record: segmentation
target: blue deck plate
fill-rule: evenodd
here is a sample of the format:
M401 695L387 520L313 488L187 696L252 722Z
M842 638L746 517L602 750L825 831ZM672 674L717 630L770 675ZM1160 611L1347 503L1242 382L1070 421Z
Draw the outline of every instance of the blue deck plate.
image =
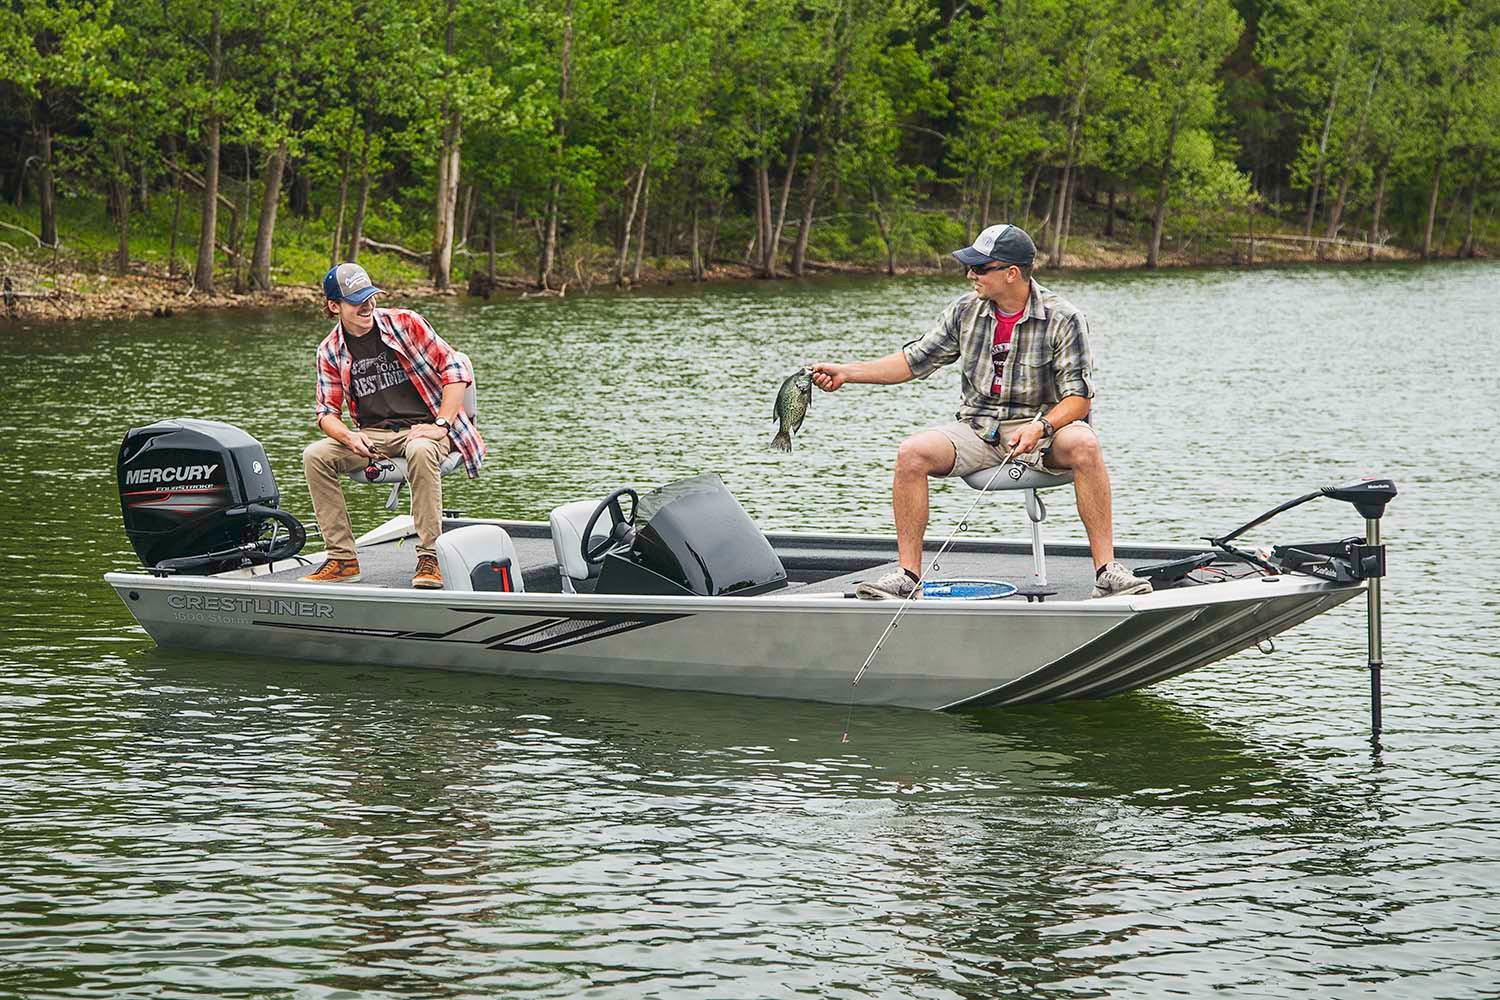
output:
M1017 592L1017 588L1010 583L994 580L970 579L929 581L924 583L922 589L922 599L992 600L1011 596Z

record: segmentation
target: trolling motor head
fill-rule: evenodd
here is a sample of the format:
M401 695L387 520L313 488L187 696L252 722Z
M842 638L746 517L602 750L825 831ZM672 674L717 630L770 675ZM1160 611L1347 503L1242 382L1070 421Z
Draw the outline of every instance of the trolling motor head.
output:
M1321 495L1351 503L1362 516L1367 519L1377 520L1382 517L1386 506L1397 494L1397 487L1391 479L1369 479L1360 480L1339 486L1328 486L1321 489Z

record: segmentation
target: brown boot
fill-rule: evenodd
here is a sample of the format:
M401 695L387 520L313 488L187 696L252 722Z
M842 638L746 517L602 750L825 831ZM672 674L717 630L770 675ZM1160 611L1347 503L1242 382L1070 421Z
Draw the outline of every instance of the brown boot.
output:
M443 585L443 579L436 557L432 555L419 555L417 562L416 570L411 582L412 588L427 589L441 589Z
M319 583L354 583L362 579L358 559L344 559L330 558L317 570L300 578L300 582Z

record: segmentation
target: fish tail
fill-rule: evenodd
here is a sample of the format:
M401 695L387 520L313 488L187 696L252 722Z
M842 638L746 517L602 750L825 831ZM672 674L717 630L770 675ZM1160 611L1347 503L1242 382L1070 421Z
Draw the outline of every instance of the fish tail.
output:
M783 428L774 437L772 443L772 447L777 450L785 452L792 451L791 437L787 429Z

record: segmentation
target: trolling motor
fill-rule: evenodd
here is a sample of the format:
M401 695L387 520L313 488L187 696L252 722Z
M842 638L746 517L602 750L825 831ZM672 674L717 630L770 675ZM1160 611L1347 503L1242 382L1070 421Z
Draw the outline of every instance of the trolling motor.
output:
M1383 664L1381 640L1381 600L1380 579L1386 575L1386 550L1381 541L1380 520L1388 503L1398 494L1395 483L1388 479L1365 479L1339 486L1329 486L1283 503L1226 535L1208 539L1211 544L1228 554L1274 573L1295 572L1342 584L1367 582L1367 640L1369 657L1372 739L1378 740L1382 727L1381 702L1381 671ZM1270 560L1228 543L1243 533L1281 513L1322 496L1351 503L1365 520L1366 533L1363 539L1356 536L1336 541L1272 547Z
M191 419L173 419L130 430L121 445L116 465L124 529L142 563L155 575L184 574L207 575L288 558L298 553L306 540L306 528L292 515L279 509L280 495L264 450L258 441L240 429L224 423Z

